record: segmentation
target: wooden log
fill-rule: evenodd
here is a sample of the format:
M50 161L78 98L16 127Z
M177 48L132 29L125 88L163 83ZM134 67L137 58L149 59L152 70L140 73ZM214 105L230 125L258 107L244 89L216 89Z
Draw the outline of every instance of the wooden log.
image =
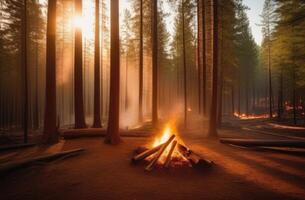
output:
M136 163L155 153L161 148L163 144L162 144L160 145L159 145L151 149L149 149L133 157L132 160L133 163Z
M188 160L189 160L193 167L200 168L204 167L208 167L212 166L213 162L207 159L202 158L201 156L195 153L183 145L179 144L176 146L178 147L178 151Z
M164 168L168 168L170 164L171 160L172 154L176 146L177 142L175 139L172 143L170 150L168 153L164 166L166 167Z
M168 139L169 140L165 142L159 150L157 154L145 169L147 171L151 171L154 167L162 154L170 143L172 142L175 137L175 135L173 135Z
M74 156L79 154L85 150L82 148L78 148L80 149L76 149L65 151L60 152L46 155L36 157L27 159L20 161L15 161L0 165L0 174L3 174L7 172L25 167L29 166L35 163L36 162L40 162L51 161L60 158L70 156Z
M6 146L0 147L0 152L4 151L13 150L24 148L27 148L32 147L36 145L35 143L29 143L25 144L19 144Z
M229 144L241 146L250 147L257 147L261 146L266 147L288 147L301 148L305 148L305 141L299 140L270 140L260 139L226 139L222 138L224 139L220 139L220 142L225 144Z

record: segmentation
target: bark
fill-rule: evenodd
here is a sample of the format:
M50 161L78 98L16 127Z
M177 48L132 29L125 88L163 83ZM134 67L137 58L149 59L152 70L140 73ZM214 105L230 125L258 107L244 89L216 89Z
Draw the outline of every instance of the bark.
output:
M49 143L55 143L59 141L59 136L56 125L56 37L56 0L49 0L48 5L47 33L46 58L46 91L45 106L44 127L43 136L44 142Z
M208 133L210 137L217 137L217 96L218 94L217 89L218 79L218 0L214 0L213 3L213 59L212 80L212 93L211 106L209 124L209 128Z
M187 108L188 104L187 93L187 76L186 61L186 57L185 40L185 21L184 4L184 0L182 0L182 32L183 52L183 74L184 80L183 84L184 88L184 128L187 128Z
M282 118L283 108L283 70L281 67L280 76L280 82L279 86L280 85L278 97L278 119L280 120Z
M121 139L120 140L119 127L119 108L120 86L120 57L119 34L119 0L112 0L110 5L111 9L110 10L111 31L111 35L110 68L111 66L110 73L110 93L109 112L108 123L107 134L105 139L105 143L116 144L120 143Z
M23 3L23 13L21 29L22 29L21 38L22 43L21 44L21 54L22 52L21 61L21 65L22 69L21 70L23 73L23 123L24 139L24 143L27 143L28 141L28 75L27 52L27 4L27 0L24 0Z
M158 32L157 28L158 20L157 22L158 14L158 0L152 0L152 62L153 74L153 78L152 83L153 81L152 96L152 123L154 128L156 128L158 124Z
M203 23L201 20L201 14L202 16L201 9L201 2L204 0L197 0L197 59L198 77L198 111L200 115L202 111L201 103L202 105L201 95L202 97L201 90L202 90L201 85L201 67L202 69L201 60L201 45L202 35L201 28Z
M139 123L142 123L143 121L143 0L140 0L140 41L139 62L139 108L138 119Z
M82 32L81 27L75 27L75 40L74 61L74 92L74 98L75 104L74 102L75 112L75 128L86 128L84 113L83 86L83 71L82 67L83 63L82 36ZM77 15L82 16L82 0L75 0L75 11Z
M206 5L205 1L207 0L202 0L202 111L204 116L206 116L206 83L206 65L207 67L206 60L206 21L205 14L206 16L205 8L206 10Z
M94 61L94 116L93 127L96 128L100 128L101 126L101 115L100 110L101 112L100 92L100 35L99 10L99 4L100 6L99 0L96 0L95 3L95 42Z

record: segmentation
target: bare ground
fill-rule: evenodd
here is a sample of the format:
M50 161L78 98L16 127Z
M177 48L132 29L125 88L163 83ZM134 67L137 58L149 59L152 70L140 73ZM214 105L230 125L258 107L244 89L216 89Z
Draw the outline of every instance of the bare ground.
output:
M305 199L305 159L304 155L291 154L287 152L267 149L247 149L229 146L220 143L216 140L207 140L198 133L186 133L181 136L185 139L186 144L198 153L217 163L212 169L204 169L200 171L190 168L163 170L156 170L150 173L144 172L144 165L135 166L130 164L130 159L135 148L148 143L151 138L124 138L124 143L114 146L104 144L102 138L85 138L74 140L68 140L47 151L68 150L74 148L86 147L87 151L79 156L46 164L37 165L8 174L0 178L1 199L105 199L224 199Z

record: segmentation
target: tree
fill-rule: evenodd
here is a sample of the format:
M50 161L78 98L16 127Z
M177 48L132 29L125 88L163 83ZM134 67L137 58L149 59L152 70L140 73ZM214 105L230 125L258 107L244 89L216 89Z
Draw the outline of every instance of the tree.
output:
M158 123L158 0L152 0L152 61L153 75L152 98L152 121L153 127L157 128L156 127Z
M140 2L140 26L139 31L140 41L139 60L140 58L139 63L139 108L138 119L141 124L143 121L143 66L144 68L143 63L143 0L139 0Z
M111 41L111 52L110 63L111 67L110 76L110 93L109 116L108 121L107 134L105 139L105 143L116 144L120 143L121 139L119 133L119 111L120 81L120 56L119 33L119 0L112 0L111 3Z
M96 0L95 7L95 42L94 61L94 116L93 127L96 128L100 128L101 126L101 115L100 110L101 112L101 108L100 103L101 105L100 96L100 30L99 32L100 27L99 18L100 18L99 13L99 0Z
M273 103L272 80L272 64L271 59L272 61L271 55L272 51L271 47L272 43L271 37L272 37L273 26L274 16L274 9L273 0L266 0L264 4L263 12L262 14L262 18L263 34L264 38L263 49L264 47L266 48L268 53L267 54L268 75L269 85L269 117L272 118L273 114L272 107Z
M74 77L75 75L74 82L74 98L75 104L74 102L75 114L75 128L86 128L84 112L83 93L83 71L82 67L83 63L83 55L82 50L83 52L82 43L82 27L75 27L75 40L74 61ZM80 19L82 16L82 0L76 0L75 3L75 10L76 14Z
M21 64L23 75L23 98L24 102L23 109L23 119L24 137L24 143L28 143L28 112L29 108L28 101L28 76L27 47L28 47L27 42L27 34L28 36L27 27L27 0L23 0L23 14L21 26L21 52L22 53L21 60Z
M48 10L47 33L47 45L46 50L47 48L46 67L46 92L44 126L44 133L43 138L46 143L54 143L58 142L59 138L59 134L57 130L56 123L56 37L56 0L48 0Z
M211 106L209 123L208 136L213 137L217 136L217 99L218 91L217 93L218 81L218 0L213 0L213 59L212 80L212 95Z

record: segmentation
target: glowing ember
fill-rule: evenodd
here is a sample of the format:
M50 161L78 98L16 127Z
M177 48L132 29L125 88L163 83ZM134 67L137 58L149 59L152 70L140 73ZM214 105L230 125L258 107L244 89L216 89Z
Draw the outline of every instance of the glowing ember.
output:
M239 114L236 112L234 112L234 116L242 120L257 119L265 119L269 118L269 114L262 114L258 115L252 114L246 115L245 113L241 114ZM273 117L276 117L276 114L273 114Z

